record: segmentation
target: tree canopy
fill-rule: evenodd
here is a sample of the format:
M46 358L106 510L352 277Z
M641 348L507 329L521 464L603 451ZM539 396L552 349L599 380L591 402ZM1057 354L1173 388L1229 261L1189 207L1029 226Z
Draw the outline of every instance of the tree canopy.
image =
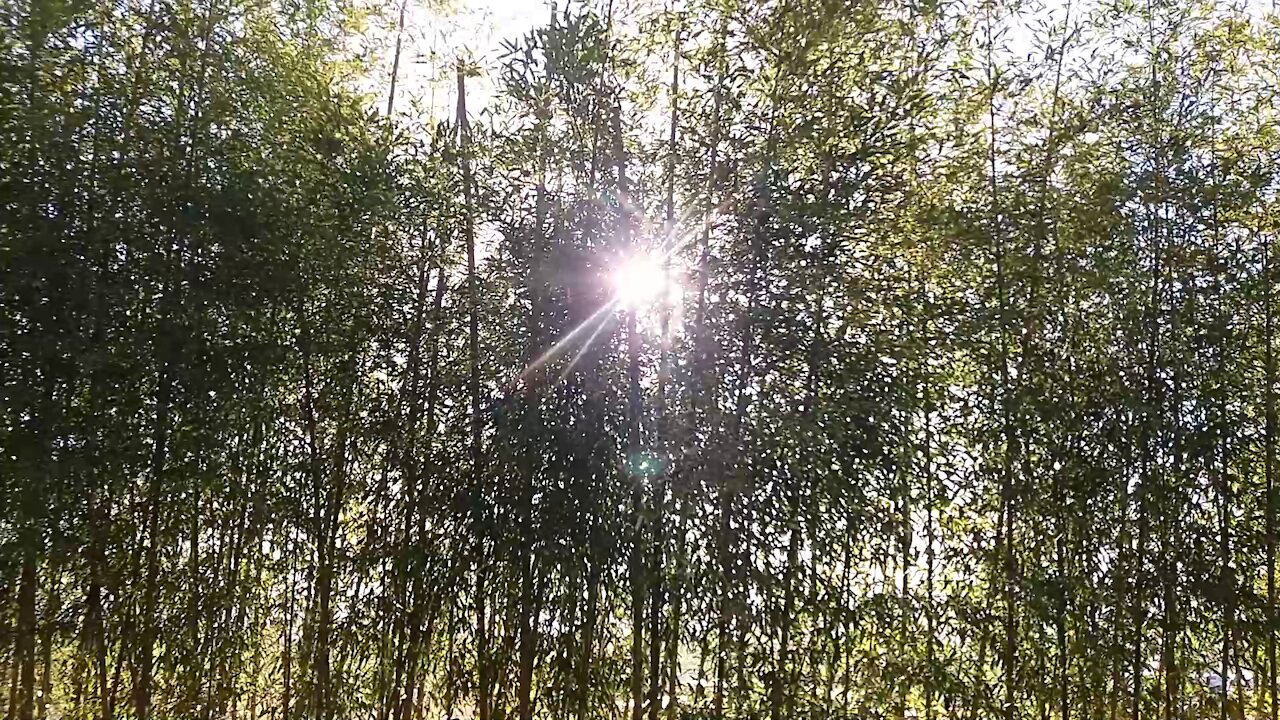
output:
M491 52L432 57L434 92L454 106L444 118L407 95L405 77L427 54L408 27L425 7L410 0L0 0L0 707L10 719L841 719L1008 720L1277 719L1277 471L1275 247L1280 226L1280 16L1273 5L1230 0L570 0L532 7L536 27ZM385 52L370 50L375 27L391 29Z

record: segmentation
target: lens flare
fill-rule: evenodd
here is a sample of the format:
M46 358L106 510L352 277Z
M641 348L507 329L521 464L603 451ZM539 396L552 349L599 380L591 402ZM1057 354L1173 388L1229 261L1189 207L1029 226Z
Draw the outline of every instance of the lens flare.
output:
M626 309L635 310L657 302L669 288L670 281L660 258L648 253L630 257L614 272L613 283L617 302Z

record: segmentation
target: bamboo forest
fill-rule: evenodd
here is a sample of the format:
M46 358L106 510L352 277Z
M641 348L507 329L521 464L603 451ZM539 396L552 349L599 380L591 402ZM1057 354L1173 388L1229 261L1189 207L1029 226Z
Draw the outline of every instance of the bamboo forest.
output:
M1277 418L1280 251L1280 12L1271 0L0 0L0 713L15 720L1278 720ZM465 31L479 4L522 22Z

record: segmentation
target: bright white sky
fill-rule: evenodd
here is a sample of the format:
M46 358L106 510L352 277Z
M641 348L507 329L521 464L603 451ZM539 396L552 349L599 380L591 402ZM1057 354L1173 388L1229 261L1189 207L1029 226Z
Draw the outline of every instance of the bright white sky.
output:
M518 38L547 19L550 11L547 0L460 0L451 8L441 8L441 0L407 0L405 28L403 38L395 104L396 113L408 112L414 104L437 119L452 115L456 103L453 67L457 57L471 58L483 69L482 76L468 80L468 108L471 115L482 108L492 93L489 73L501 55L501 40ZM390 77L394 55L397 17L388 17L380 27L370 28L363 40L375 59L373 76L360 83L360 89L374 94L378 111L385 111ZM410 113L420 118L423 112Z

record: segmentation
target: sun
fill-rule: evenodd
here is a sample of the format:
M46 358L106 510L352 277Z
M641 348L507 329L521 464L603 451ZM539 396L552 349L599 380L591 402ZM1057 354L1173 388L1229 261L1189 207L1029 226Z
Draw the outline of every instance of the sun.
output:
M671 281L660 257L650 253L642 253L626 259L615 271L612 278L616 299L619 305L627 309L636 310L659 301L670 288Z

